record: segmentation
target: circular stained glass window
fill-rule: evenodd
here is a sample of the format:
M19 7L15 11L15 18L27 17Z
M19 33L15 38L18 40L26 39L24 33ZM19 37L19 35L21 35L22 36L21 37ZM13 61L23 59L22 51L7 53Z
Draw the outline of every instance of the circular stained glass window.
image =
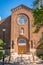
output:
M26 23L27 19L25 16L20 16L18 19L18 24L23 25Z

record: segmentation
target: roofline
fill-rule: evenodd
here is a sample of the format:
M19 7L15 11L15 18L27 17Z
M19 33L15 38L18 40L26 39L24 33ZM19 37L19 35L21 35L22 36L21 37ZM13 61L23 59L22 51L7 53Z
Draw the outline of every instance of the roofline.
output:
M33 9L28 7L28 6L22 4L16 7L11 9L11 11L17 9L15 8L21 7L19 6L26 7L28 9L32 10Z
M1 22L2 22L8 18L12 16L10 14L9 16L1 20Z

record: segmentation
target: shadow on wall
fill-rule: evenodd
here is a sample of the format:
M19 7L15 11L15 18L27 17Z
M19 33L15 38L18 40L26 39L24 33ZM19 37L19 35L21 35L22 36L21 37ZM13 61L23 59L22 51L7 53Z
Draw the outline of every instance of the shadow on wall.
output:
M36 51L36 55L40 58L43 59L43 38L41 37L37 44L38 44L37 47Z
M37 49L36 52L37 55L43 54L43 49Z
M37 49L36 51L36 55L41 59L43 60L43 49Z
M42 54L43 54L43 40L42 35L41 37L37 44L36 53L37 55Z

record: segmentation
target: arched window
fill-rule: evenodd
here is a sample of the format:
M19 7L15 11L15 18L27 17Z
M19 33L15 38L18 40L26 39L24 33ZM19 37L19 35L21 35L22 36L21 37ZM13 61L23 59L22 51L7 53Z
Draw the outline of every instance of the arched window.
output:
M19 39L18 42L18 44L22 45L26 44L26 40L22 39Z

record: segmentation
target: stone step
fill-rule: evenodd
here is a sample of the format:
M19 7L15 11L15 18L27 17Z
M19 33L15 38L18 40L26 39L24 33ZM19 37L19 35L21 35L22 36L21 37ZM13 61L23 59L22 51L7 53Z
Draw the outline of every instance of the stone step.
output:
M28 61L32 61L33 59L33 58L31 54L13 54L15 53L11 54L10 62L12 63L15 62L20 62L21 60L22 57L22 60L28 62ZM36 61L39 60L41 60L36 56L34 56L34 57ZM7 62L9 60L9 56L5 58L5 62L6 60L7 58Z

